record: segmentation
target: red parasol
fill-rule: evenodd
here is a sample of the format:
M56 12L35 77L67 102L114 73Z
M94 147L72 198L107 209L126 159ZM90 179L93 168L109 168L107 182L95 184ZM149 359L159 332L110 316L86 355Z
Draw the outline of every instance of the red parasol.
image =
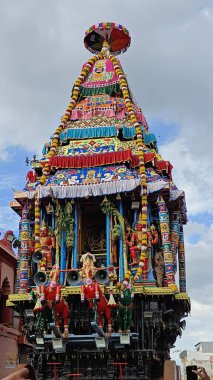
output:
M117 55L126 51L130 45L131 41L131 38L127 29L119 24L108 22L103 22L96 25L94 25L87 30L85 34L84 43L86 48L93 53L97 53L101 51L104 41L107 41L109 45L111 54Z

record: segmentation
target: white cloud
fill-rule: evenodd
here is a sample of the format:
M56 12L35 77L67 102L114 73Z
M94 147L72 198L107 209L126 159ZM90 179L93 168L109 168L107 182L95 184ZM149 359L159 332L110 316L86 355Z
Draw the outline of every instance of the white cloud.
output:
M180 352L186 349L194 349L195 344L201 341L213 341L212 323L213 313L213 287L212 276L213 258L212 254L213 246L213 225L206 227L204 224L195 222L189 222L187 226L184 227L185 242L186 260L187 290L191 300L191 315L186 319L187 325L186 329L183 333L181 339L177 338L175 345L176 347L171 351L172 357L180 363L178 356ZM189 243L190 239L194 234L200 234L200 240L194 244Z
M192 299L191 301L192 303L192 313L195 319L196 318L213 318L213 305L208 305L205 303L199 302L195 300Z
M191 241L191 237L192 239L194 235L199 235L200 237L201 238L206 231L206 228L204 224L196 222L193 222L189 221L185 227L184 225L185 241Z
M212 114L212 93L211 89L213 52L210 48L210 37L213 31L213 15L211 2L194 0L171 2L167 0L150 1L144 0L136 0L130 4L127 0L110 1L101 6L97 0L83 2L86 12L82 12L82 4L64 0L59 3L53 0L50 8L47 2L39 0L35 2L23 0L12 1L3 3L0 16L1 26L2 58L0 63L2 92L0 98L2 108L1 117L1 154L2 158L6 158L6 148L11 145L17 145L33 150L38 150L57 126L68 103L72 84L79 73L82 65L90 55L84 48L83 43L84 30L94 23L103 19L112 20L123 23L130 31L132 38L132 47L121 58L132 88L147 116L156 117L180 124L186 130L187 144L191 143L193 152L197 152L201 133L205 142L205 147L199 149L202 155L211 147L210 130Z
M213 246L213 224L208 227L198 223L194 223L190 222L188 226L185 226L185 239L186 261L187 287L189 294L195 302L195 310L197 310L196 306L199 302L207 305L211 305L213 300L212 292L213 290L212 274L213 260L212 252ZM190 235L193 235L194 233L199 234L199 239L196 244L190 243Z
M183 136L179 137L168 143L161 146L160 151L165 159L170 160L173 166L173 175L174 181L180 189L184 189L186 196L187 208L192 216L193 215L203 212L213 213L213 206L212 202L213 192L213 176L211 175L212 167L211 157L207 158L203 158L198 151L196 156L191 149L191 146L187 142L183 131ZM198 137L198 143L200 141Z

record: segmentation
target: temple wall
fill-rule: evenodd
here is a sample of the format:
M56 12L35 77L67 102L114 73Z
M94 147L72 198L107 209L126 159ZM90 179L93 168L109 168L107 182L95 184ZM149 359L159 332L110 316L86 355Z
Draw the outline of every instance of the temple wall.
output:
M7 276L7 280L8 279L10 286L10 292L13 293L14 291L14 267L13 267L8 264L4 262L2 262L1 279L1 283L0 288L2 288L3 281L4 281Z

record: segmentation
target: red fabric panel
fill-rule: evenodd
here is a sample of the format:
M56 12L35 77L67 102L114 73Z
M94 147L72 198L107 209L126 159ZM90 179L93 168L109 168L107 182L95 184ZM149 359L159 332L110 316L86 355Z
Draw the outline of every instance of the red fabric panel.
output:
M155 162L155 153L144 153L144 162L146 163L154 160ZM139 160L138 156L134 155L133 157L132 155L132 167L137 167L139 162Z
M139 159L137 155L132 155L132 150L123 150L125 151L112 152L101 154L90 155L84 156L85 155L73 156L55 156L50 159L50 164L52 167L63 168L83 168L96 166L100 166L117 163L130 161L132 167L137 167L139 163ZM155 153L144 153L144 162L146 163L154 160L154 166L159 170L165 170L168 174L169 178L171 176L171 172L173 167L169 161L158 161L155 156Z
M155 153L144 153L144 162L146 163L151 161L155 159Z
M52 167L65 168L81 168L97 166L102 166L104 165L122 162L131 161L133 156L131 150L125 150L127 151L112 152L101 154L89 155L85 156L81 155L77 156L55 156L50 159L50 164Z
M157 161L156 164L156 168L159 170L165 170L170 178L171 175L171 172L173 167L169 161Z

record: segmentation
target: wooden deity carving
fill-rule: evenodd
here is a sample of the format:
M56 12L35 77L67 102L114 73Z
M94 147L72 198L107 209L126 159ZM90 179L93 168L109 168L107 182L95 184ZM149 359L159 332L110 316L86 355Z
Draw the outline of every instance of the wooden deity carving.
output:
M143 258L141 253L142 247L142 226L140 222L137 222L136 226L135 224L135 229L131 231L131 229L128 230L126 238L126 243L128 246L130 250L130 254L132 259L132 263L131 265L138 263L137 255L137 251L140 258L140 260L143 265L141 268L142 270L142 275L144 280L148 279L147 278L148 259L146 254L144 253Z
M103 316L107 323L108 327L108 331L110 334L112 330L111 325L111 310L103 293L102 292L100 287L98 283L94 278L94 276L97 270L94 265L95 260L96 262L95 256L88 252L86 254L82 255L81 260L83 263L82 271L80 273L84 281L84 285L81 286L81 300L83 303L86 298L89 303L89 308L95 312L95 320L97 319L98 324L102 329L103 325Z
M159 239L158 235L158 231L157 231L155 226L154 225L153 223L149 228L147 232L147 236L148 240L150 246L156 246L158 243Z
M56 247L56 240L54 235L46 225L45 221L43 221L40 230L40 240L41 250L46 260L46 265L52 265L52 249Z
M164 272L164 263L163 252L161 251L159 251L155 253L154 260L154 272L156 279L158 288L163 286Z
M133 265L134 264L138 263L136 253L138 249L138 236L137 232L133 230L128 226L127 229L126 239L126 243L129 248L130 253Z

